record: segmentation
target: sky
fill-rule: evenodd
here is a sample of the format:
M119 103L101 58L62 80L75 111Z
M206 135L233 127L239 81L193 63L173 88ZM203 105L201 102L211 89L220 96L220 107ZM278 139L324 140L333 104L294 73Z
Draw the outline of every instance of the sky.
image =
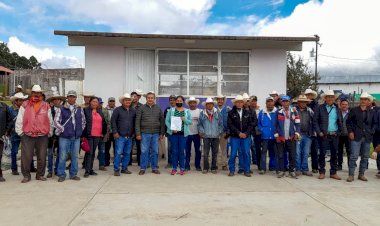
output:
M222 35L263 36L312 36L317 34L321 37L318 55L318 69L321 75L357 75L380 74L380 31L378 23L380 19L380 1L376 0L221 0L64 0L0 0L0 42L8 43L10 50L27 57L33 55L41 62L44 68L85 67L84 60L84 47L68 47L66 36L57 36L53 35L53 30L65 30L111 32L145 33ZM310 51L315 47L315 43L304 43L302 51L293 53L304 58L313 72L316 58L310 56Z

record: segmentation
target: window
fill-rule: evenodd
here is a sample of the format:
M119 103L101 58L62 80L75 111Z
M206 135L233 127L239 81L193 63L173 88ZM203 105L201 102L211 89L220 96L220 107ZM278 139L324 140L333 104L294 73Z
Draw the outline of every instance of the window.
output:
M169 95L173 94L207 96L212 96L217 95L220 91L223 95L230 96L240 94L240 92L248 92L249 70L249 52L228 52L206 51L178 51L160 50L158 53L158 89L159 95Z

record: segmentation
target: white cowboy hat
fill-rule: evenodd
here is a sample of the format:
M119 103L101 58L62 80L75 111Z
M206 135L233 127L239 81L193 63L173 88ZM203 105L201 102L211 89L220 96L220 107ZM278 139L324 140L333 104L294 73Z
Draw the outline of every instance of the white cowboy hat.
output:
M247 93L243 93L242 98L243 96L244 101L246 101L250 99L249 95Z
M124 95L119 97L119 101L122 105L123 100L126 99L132 99L130 94L129 93L125 93Z
M268 95L272 96L270 95L279 95L277 91L275 90L274 90Z
M299 95L296 101L294 102L308 102L308 103L312 101L305 96L307 95Z
M136 95L143 96L143 95L146 96L142 93L144 92L140 89L135 89L131 94L131 95L136 94ZM153 91L149 91L152 92L153 94Z
M215 96L215 99L224 99L225 97L225 96L220 94L220 95Z
M12 102L18 99L20 99L24 100L28 98L28 95L24 96L23 93L19 92L14 95L15 96L10 97L10 99Z
M321 95L322 99L325 99L326 96L334 96L335 100L336 99L340 96L338 94L334 94L336 93L332 90L329 90L325 92Z
M211 103L215 105L215 101L210 97L209 97L201 104L204 106L206 106L207 103Z
M83 96L86 97L92 97L95 95L93 93L89 91L85 91L84 93L83 91Z
M17 85L16 88L22 89L24 88L20 85Z
M196 97L191 96L193 97L189 97L185 102L188 106L189 104L189 102L194 101L198 104L197 105L199 104L200 100L195 98Z
M149 91L145 94L142 95L145 97L147 97L148 94L153 94L155 97L155 92L153 91ZM138 96L139 94L140 96L140 94L136 92Z
M360 99L368 99L372 104L373 100L373 96L372 96L368 93L367 92L363 92L360 97Z
M31 92L35 92L42 93L46 91L42 90L40 85L33 85Z
M236 101L244 101L244 99L242 95L238 95L234 98L236 99L231 100L231 101L234 105Z
M312 94L314 99L317 98L318 95L317 92L311 89L306 89L304 93L305 95L310 94Z

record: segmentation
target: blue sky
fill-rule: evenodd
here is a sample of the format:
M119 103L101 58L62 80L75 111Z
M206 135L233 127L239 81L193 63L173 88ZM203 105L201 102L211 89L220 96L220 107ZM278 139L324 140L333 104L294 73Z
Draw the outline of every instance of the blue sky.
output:
M228 0L64 0L0 0L0 41L7 42L11 50L26 56L34 55L48 67L75 67L84 65L84 47L67 47L67 38L53 35L53 30L73 30L119 32L145 33L192 34L230 35L266 35L289 36L311 36L315 34L320 35L323 46L320 50L321 56L321 67L336 70L343 68L347 71L347 65L351 65L353 74L361 64L374 70L379 68L371 61L380 55L379 30L375 21L380 21L380 17L377 11L378 5L378 0ZM363 61L359 64L327 57L321 55L348 58L360 58L369 61ZM305 43L303 52L298 52L308 61L312 61L308 55L313 46ZM359 41L365 37L365 42Z

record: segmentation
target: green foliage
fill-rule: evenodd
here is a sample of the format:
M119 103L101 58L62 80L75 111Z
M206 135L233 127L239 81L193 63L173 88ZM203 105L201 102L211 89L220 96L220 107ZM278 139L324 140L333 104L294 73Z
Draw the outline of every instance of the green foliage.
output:
M0 65L13 70L18 69L40 69L41 67L41 63L39 63L37 59L33 56L32 55L29 59L23 56L19 56L16 52L10 52L10 51L6 43L0 43Z
M299 57L296 60L296 58L293 54L289 53L287 55L287 95L288 95L294 98L301 94L306 90L304 89L310 88L314 90L317 90L317 85L315 82L315 77L313 72L311 72L307 65L306 63L305 65L303 58Z

